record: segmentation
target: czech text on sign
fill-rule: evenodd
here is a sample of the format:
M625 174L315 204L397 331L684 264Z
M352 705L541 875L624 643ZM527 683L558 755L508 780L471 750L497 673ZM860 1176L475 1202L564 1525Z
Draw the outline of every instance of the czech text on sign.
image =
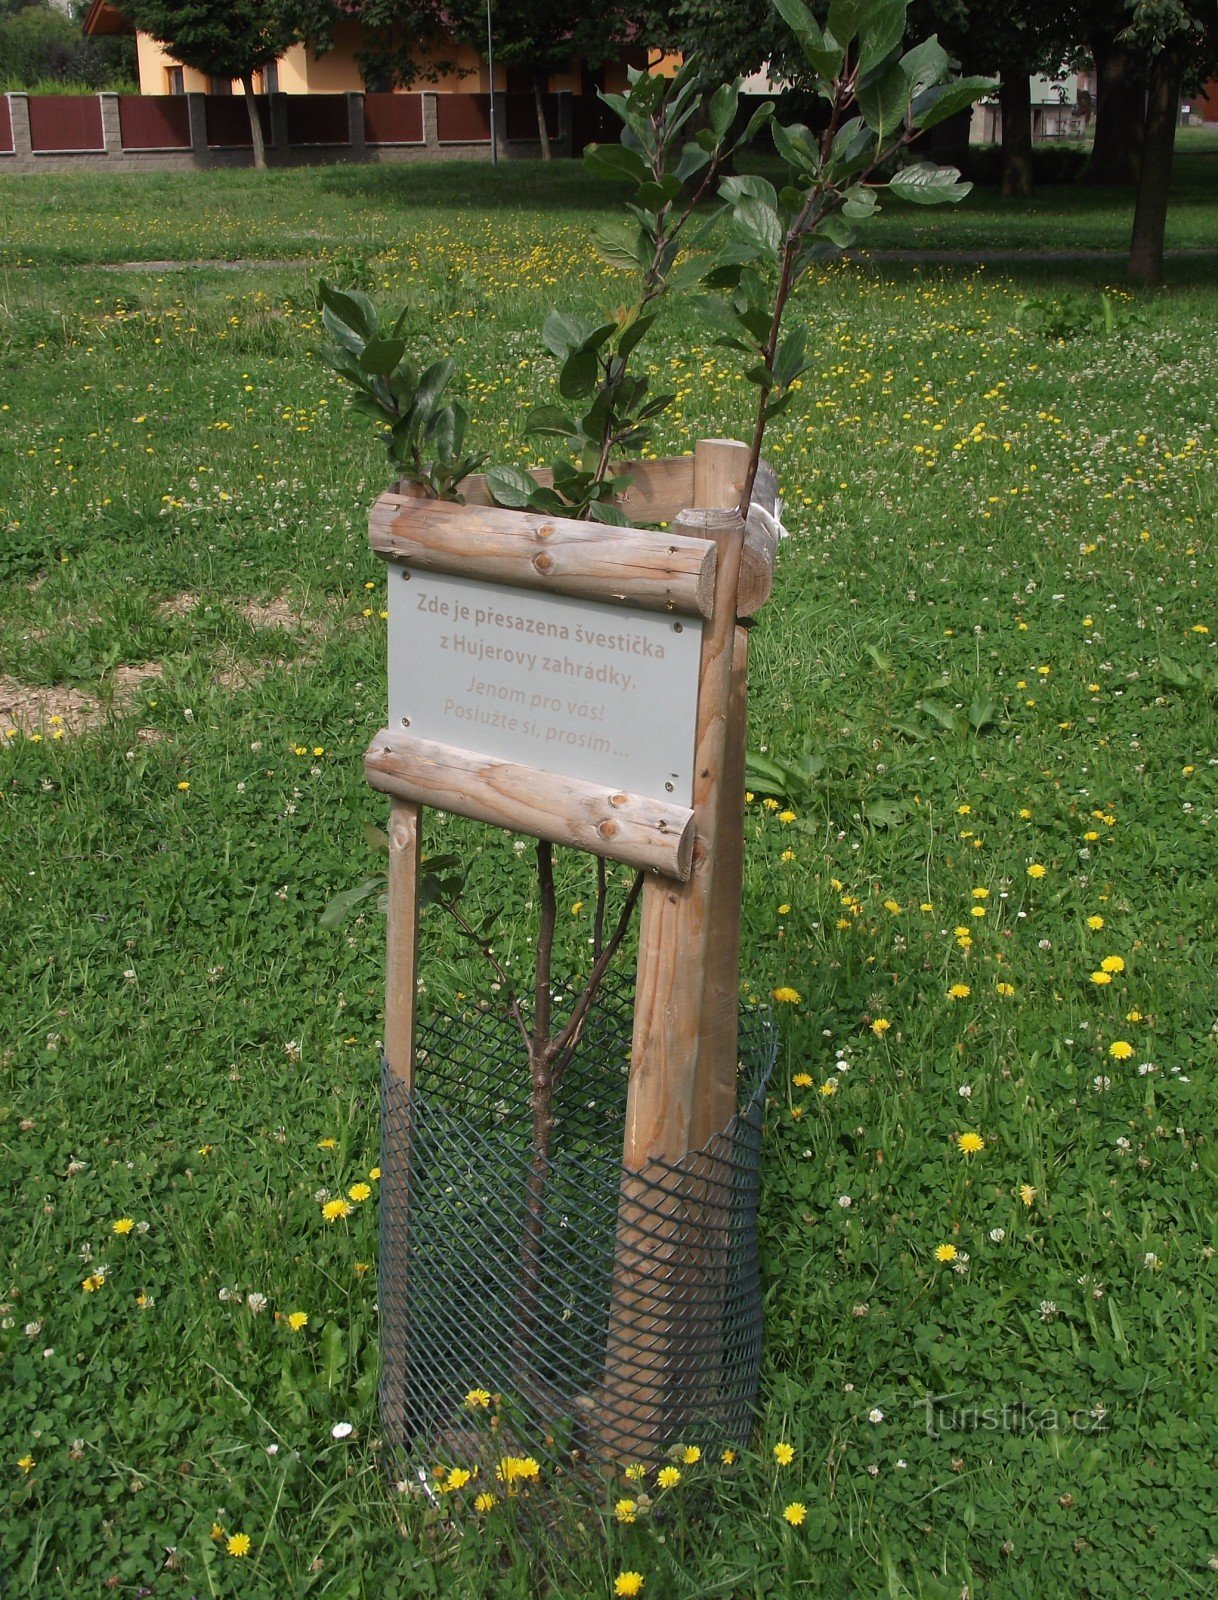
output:
M389 724L422 738L627 792L687 805L691 803L701 636L701 621L646 610L497 585L474 579L400 569L390 569L389 664Z

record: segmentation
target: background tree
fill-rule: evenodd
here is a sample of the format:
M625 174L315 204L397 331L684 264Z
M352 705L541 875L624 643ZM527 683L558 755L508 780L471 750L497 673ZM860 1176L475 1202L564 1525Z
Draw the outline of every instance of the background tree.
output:
M95 89L130 86L137 79L134 40L128 37L84 38L76 21L46 0L0 0L0 87L12 90L26 90L42 84L63 84Z
M1123 38L1147 57L1147 93L1142 150L1128 270L1132 278L1154 286L1162 282L1165 229L1176 131L1184 82L1204 80L1218 65L1218 0L1126 0L1127 25Z
M306 40L319 50L327 46L336 8L331 0L182 0L123 0L122 10L137 29L162 42L176 61L216 78L241 80L249 115L255 167L265 167L265 144L253 86L253 75L279 59L293 44Z

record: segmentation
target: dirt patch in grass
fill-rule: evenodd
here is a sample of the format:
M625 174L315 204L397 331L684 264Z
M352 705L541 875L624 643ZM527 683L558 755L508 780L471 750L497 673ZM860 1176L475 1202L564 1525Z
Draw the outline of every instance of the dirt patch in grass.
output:
M244 602L236 607L237 611L251 626L261 629L276 628L299 634L307 634L316 632L320 624L301 615L288 595L279 595L266 604L253 601Z
M167 620L180 618L190 615L201 603L200 596L184 591L159 603L156 608L156 613L159 618Z
M163 668L160 663L149 662L137 665L116 667L110 677L112 695L104 700L96 694L66 685L32 686L10 677L0 676L0 734L7 734L10 728L25 736L36 734L59 736L79 733L103 723L112 710L120 712L129 706L144 683L162 678Z

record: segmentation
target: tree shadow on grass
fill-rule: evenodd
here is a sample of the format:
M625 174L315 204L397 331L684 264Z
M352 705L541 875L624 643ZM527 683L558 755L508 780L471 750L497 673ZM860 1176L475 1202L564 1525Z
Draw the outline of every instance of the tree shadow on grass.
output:
M523 209L533 213L617 212L630 187L588 174L581 161L559 160L547 164L537 160L505 161L494 167L488 162L468 160L334 167L318 183L319 190L349 199L358 197L382 207L409 210L416 208L480 212Z

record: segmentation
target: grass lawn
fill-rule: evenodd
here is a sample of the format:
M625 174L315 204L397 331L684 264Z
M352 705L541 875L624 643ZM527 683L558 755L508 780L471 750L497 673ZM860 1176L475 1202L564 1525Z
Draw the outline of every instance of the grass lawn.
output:
M751 997L789 991L763 1149L762 1239L768 1336L759 1433L734 1462L679 1460L680 1483L610 1483L601 1508L565 1489L540 1444L541 1483L510 1499L483 1476L429 1499L386 1479L377 1438L376 1193L327 1224L324 1200L376 1182L383 921L371 910L334 934L317 927L328 897L378 870L362 829L384 817L359 760L383 718L385 569L367 551L366 511L387 480L383 452L318 361L317 269L408 306L421 349L452 348L484 448L527 462L518 419L554 382L536 333L547 309L614 306L619 288L588 247L589 226L616 201L574 169L450 167L9 180L0 185L0 839L0 1122L3 1270L0 1292L0 1588L25 1595L577 1597L611 1595L619 1571L644 1573L644 1596L1192 1597L1218 1594L1215 1234L1218 1221L1218 895L1213 874L1218 788L1216 291L1202 270L1177 262L1162 295L1131 298L1117 262L1049 269L833 266L801 301L820 360L770 438L788 523L774 595L753 632L752 740L775 774L749 805L743 969ZM1121 246L1127 202L1062 189L1018 209L979 195L956 215L884 213L874 244ZM661 453L745 428L751 390L684 304L652 346L657 378L678 397L661 422ZM496 833L432 816L428 847L474 854L474 901L505 909L500 958L524 970L532 915L527 867ZM432 911L425 915L424 1006L462 1011L488 995L487 979ZM1218 244L1218 160L1202 149L1182 155L1170 243ZM1116 330L1047 340L1019 309L1025 295L1096 309L1111 284ZM564 860L559 970L587 965L587 872ZM105 262L219 258L256 266L114 273Z

